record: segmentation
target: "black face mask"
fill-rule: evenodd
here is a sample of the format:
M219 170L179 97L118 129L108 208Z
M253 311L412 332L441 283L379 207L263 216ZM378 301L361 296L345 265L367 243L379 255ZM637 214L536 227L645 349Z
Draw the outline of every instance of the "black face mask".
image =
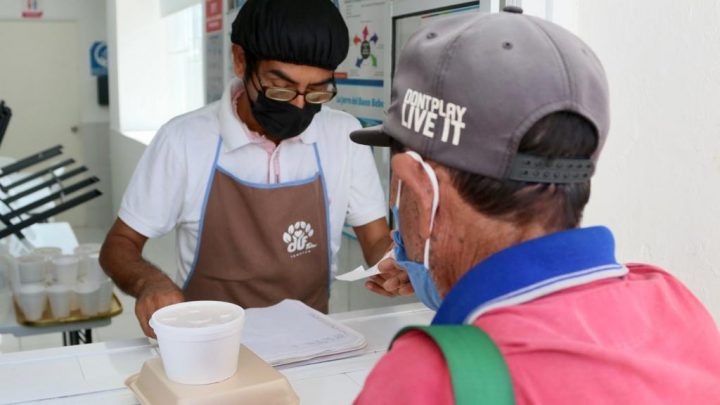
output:
M255 102L250 99L251 111L254 117L261 127L269 134L278 140L285 140L296 136L300 134L309 126L313 119L314 115L320 111L322 105L307 103L306 101L304 108L299 108L289 102L283 102L270 99L265 96L262 91L258 91L258 96Z

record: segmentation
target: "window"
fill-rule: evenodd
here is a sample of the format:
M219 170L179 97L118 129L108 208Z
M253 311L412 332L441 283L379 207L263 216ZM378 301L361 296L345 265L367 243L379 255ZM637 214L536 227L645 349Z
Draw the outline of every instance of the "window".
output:
M168 72L167 77L167 90L170 96L168 100L170 103L168 111L173 117L198 108L204 104L203 78L202 43L203 38L202 27L202 4L199 3L171 14L163 18L163 22L166 35L166 52Z

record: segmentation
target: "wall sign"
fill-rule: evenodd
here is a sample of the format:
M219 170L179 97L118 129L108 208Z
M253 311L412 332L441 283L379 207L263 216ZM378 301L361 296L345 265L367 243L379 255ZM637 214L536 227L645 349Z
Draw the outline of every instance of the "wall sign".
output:
M384 22L387 11L387 1L369 0L341 0L338 5L350 32L350 47L347 59L336 70L336 80L338 87L338 96L332 101L332 106L350 113L359 119L364 126L376 125L381 123L384 118L384 72L389 63L383 59L386 37Z
M22 13L22 18L42 18L43 14L43 11L39 0L21 0L23 4Z
M205 0L205 20L206 32L209 33L221 31L223 26L223 4L222 0Z
M108 73L107 48L107 45L105 41L96 41L91 45L90 50L90 62L91 74L94 76L106 76Z

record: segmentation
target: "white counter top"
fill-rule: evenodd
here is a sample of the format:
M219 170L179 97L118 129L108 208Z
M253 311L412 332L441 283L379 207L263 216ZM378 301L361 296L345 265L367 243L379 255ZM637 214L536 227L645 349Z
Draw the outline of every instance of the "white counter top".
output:
M83 404L124 405L138 403L131 392L125 387L124 382L129 375L139 372L143 362L157 354L155 343L143 338L128 340L14 353L0 355L0 404L29 402L47 404ZM368 373L386 349L393 335L404 326L414 324L428 324L435 314L421 304L409 304L383 308L335 314L330 316L363 334L367 341L367 346L360 356L310 365L281 367L280 371L285 374L304 404L349 404L358 394Z

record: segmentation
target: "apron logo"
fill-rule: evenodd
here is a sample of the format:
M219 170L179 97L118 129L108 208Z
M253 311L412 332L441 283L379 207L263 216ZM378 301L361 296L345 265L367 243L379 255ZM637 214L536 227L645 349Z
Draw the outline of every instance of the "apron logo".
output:
M299 221L289 226L286 232L283 233L283 241L288 245L287 248L288 253L290 253L292 258L309 253L311 249L312 249L318 246L308 240L314 235L314 231L311 225L303 221Z

